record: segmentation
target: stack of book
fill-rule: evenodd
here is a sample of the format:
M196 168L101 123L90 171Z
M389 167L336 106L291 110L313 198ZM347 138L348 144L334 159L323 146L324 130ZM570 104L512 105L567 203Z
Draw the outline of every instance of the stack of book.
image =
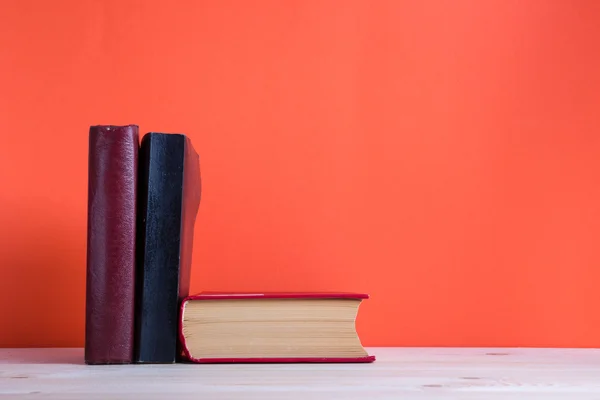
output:
M359 304L369 296L359 293L237 293L205 292L189 295L194 231L201 198L201 179L199 157L189 137L183 134L149 132L140 139L138 125L96 125L89 129L88 211L86 293L85 359L86 364L128 364L192 362L204 363L235 362L371 362L376 359L363 348L355 328L355 322Z

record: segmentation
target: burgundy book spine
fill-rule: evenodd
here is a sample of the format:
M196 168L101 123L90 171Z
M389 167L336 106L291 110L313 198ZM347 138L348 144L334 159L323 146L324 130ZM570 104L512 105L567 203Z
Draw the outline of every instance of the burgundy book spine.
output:
M137 176L139 144L139 128L135 124L125 126L91 126L89 132L88 201L86 280L86 300L85 343L84 356L86 364L124 364L132 362L134 345L134 310Z

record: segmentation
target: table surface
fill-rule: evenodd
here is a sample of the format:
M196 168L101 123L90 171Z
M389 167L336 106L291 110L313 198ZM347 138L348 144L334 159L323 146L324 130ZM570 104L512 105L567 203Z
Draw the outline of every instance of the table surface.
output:
M31 399L206 399L304 399L308 400L329 399L478 399L600 399L600 349L549 349L429 348L368 348L369 353L376 355L377 361L371 364L201 364L90 366L83 364L83 349L0 349L0 398Z

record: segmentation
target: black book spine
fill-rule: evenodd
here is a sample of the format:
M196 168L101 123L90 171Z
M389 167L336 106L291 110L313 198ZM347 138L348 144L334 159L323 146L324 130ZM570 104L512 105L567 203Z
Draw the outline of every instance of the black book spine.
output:
M175 363L178 358L178 316L180 301L189 293L189 285L194 225L199 204L200 184L198 157L188 138L181 134L147 133L142 140L139 158L139 175L137 237L136 253L137 257L135 321L135 342L134 363Z

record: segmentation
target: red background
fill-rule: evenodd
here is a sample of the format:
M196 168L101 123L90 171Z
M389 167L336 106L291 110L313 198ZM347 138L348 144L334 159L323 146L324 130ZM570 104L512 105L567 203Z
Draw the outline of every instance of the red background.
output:
M4 0L0 12L0 183L0 346L82 346L84 327L88 127L97 124L139 124L141 131L184 132L191 137L202 158L203 196L197 221L191 290L332 290L368 292L373 297L362 306L357 325L366 346L600 346L600 1L492 1L425 1L202 1L62 0L56 1Z

